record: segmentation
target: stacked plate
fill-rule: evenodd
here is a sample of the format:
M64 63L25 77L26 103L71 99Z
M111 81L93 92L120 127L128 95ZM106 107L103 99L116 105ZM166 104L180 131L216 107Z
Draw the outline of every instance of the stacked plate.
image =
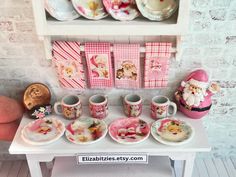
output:
M157 21L161 21L166 19L173 15L176 10L177 10L178 6L178 4L176 0L136 0L137 5L139 10L142 14L142 15L150 20Z
M51 16L58 20L63 21L73 20L81 16L91 20L99 20L108 16L108 12L115 20L125 21L129 21L134 19L140 15L139 10L143 16L150 20L157 21L161 21L166 19L170 17L177 10L178 6L178 0L45 0L45 8Z

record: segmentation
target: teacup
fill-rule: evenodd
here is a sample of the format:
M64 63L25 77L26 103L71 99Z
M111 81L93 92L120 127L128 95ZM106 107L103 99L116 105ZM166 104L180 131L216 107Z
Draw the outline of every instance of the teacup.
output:
M140 96L136 94L129 94L125 96L123 101L124 109L125 114L129 117L139 117L137 116L141 115L142 111L142 100L141 96Z
M67 95L63 97L61 101L55 103L54 106L54 110L56 114L62 115L67 119L76 119L80 117L82 113L82 105L79 96L75 95Z
M93 118L102 119L104 119L108 114L108 101L107 97L103 95L97 94L98 95L94 95L89 98L89 105L90 113Z
M167 97L163 96L156 96L152 99L151 106L151 117L155 119L159 119L175 115L177 111L177 107L175 103L170 101Z

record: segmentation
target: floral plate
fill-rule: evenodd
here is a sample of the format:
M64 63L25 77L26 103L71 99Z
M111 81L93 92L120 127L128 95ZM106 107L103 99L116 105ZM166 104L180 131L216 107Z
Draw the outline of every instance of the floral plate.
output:
M139 16L139 13L136 5L135 0L103 0L103 3L107 11L114 19L122 21L129 21L134 19Z
M182 145L188 143L193 138L194 134L194 130L192 126L181 120L176 119L172 118L164 118L166 119L161 119L154 122L151 127L151 133L154 138L158 141L163 144L175 146L178 145Z
M71 142L77 144L91 144L96 142L99 141L106 136L107 132L107 127L104 121L97 119L92 118L88 118L86 119L82 119L75 121L71 123L66 127L66 131L65 134L67 139Z
M64 123L57 119L51 116L51 117L44 118L42 119L38 119L28 124L22 129L21 136L23 140L27 143L34 145L44 145L49 144L57 140L63 135L65 130L65 126Z
M177 10L178 6L177 0L136 0L136 5L137 3L138 8L142 15L150 20L157 21L161 21L166 19L173 15L176 10Z
M103 5L102 0L72 0L72 3L74 7L77 11L77 12L83 16L88 19L94 20L98 20L104 18L108 15Z
M150 126L144 121L138 118L134 118L132 117L130 118L123 118L117 119L112 122L109 127L109 133L112 139L117 142L123 144L134 144L139 143L147 139L150 133Z
M73 7L71 0L44 0L45 8L50 15L56 19L62 21L66 21L73 20L79 17L79 15Z

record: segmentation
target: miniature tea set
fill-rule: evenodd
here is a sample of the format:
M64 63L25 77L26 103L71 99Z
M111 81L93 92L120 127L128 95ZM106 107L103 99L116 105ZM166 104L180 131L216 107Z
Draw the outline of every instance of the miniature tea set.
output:
M118 143L127 145L140 143L146 140L150 134L160 143L167 145L174 146L182 145L190 142L194 138L195 131L191 124L173 117L177 111L177 106L180 111L190 118L195 119L199 119L208 113L212 103L211 96L216 93L219 92L220 88L217 83L211 83L208 88L208 76L205 70L199 69L190 73L181 83L175 94L177 105L164 96L156 96L152 98L150 108L150 117L156 121L150 125L139 117L142 113L142 98L136 94L129 94L123 97L123 102L124 114L128 117L124 118L118 118L111 122L109 126L103 121L108 115L108 100L107 96L100 94L94 95L89 98L89 110L92 118L80 118L82 114L82 104L78 95L69 94L65 96L58 102L54 103L54 110L57 115L62 115L66 120L73 120L67 126L55 115L47 116L51 111L46 112L47 106L51 107L50 102L50 91L46 86L40 83L32 84L25 89L24 96L24 104L30 114L30 117L37 120L31 122L22 129L22 139L27 143L34 145L45 145L58 140L64 134L68 141L75 144L86 145L95 143L103 139L108 132L111 138ZM34 113L38 111L38 115Z
M140 13L149 20L160 21L164 20L170 17L175 12L178 7L178 4L176 0L70 0L72 1L64 0L44 0L46 11L53 17L58 20L62 21L66 21L73 20L81 16L91 20L99 20L107 17L109 13L115 20L125 21L129 21L134 19L140 15Z

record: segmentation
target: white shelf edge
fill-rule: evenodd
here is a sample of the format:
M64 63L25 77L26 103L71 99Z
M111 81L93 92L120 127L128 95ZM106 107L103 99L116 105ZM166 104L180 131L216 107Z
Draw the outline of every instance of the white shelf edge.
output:
M66 177L64 176L77 177L79 173L79 175L85 177L91 177L95 175L95 176L102 177L112 177L110 176L117 177L134 177L132 176L141 177L153 177L151 176L160 177L172 177L172 170L169 158L167 157L156 157L150 158L149 163L150 164L117 164L111 165L113 164L104 165L100 164L96 165L77 165L74 157L60 157L55 159L54 168L53 166L52 173L52 177ZM90 170L93 169L92 171Z

